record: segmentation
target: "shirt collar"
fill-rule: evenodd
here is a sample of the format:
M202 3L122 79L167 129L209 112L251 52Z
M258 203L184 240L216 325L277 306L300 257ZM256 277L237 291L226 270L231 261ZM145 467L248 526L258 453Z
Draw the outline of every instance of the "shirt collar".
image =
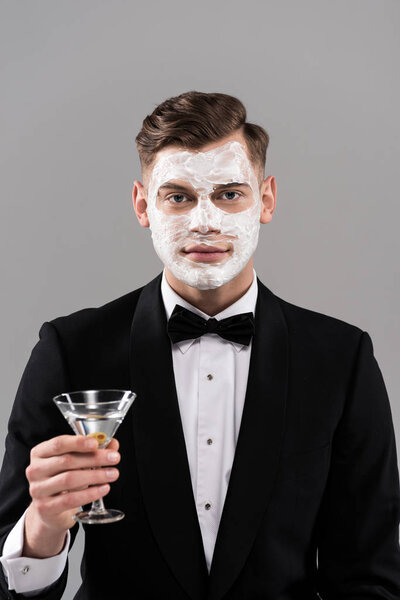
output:
M253 280L250 287L244 295L231 305L219 313L215 315L218 320L232 316L239 313L252 312L254 316L258 292L257 276L253 267ZM165 276L165 268L163 271L161 285L161 293L166 313L167 321L168 321L176 304L178 304L207 320L210 316L188 302L176 293L169 284ZM185 353L188 349L196 340L194 339L180 341L173 345L178 346L182 353ZM244 345L234 342L230 342L238 352L243 349Z

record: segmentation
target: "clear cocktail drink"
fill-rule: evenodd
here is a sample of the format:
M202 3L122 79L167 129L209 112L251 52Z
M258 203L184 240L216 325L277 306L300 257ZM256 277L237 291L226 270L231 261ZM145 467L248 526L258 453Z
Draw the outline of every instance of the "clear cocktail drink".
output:
M87 390L78 392L64 393L53 398L53 400L69 424L76 435L90 435L96 438L101 449L107 447L137 395L133 392L128 390ZM88 524L101 524L119 521L126 515L120 510L105 508L102 498L94 501L89 511L81 511L74 516L74 520Z

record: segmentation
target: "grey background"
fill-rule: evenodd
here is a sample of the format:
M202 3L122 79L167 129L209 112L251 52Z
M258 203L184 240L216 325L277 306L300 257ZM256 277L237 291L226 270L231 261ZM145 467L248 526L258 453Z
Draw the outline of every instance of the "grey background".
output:
M399 376L399 198L398 189L400 89L399 85L400 5L399 0L314 0L165 2L16 0L1 2L0 34L1 122L0 151L1 177L1 345L2 385L0 435L2 459L7 421L21 375L43 321L89 306L98 306L148 282L163 268L153 250L149 230L140 228L131 205L132 182L141 177L134 139L145 116L166 98L190 90L227 92L240 98L248 108L248 120L265 126L271 137L265 173L277 176L277 208L272 223L262 226L254 263L259 278L279 296L291 302L354 323L370 333L390 397L397 437L400 429ZM71 554L70 580L64 598L71 598L79 583L80 535Z

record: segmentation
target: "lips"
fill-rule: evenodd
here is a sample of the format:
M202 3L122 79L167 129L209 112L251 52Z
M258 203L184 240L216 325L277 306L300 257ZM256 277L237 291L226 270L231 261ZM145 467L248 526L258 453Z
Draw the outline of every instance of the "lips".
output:
M197 245L186 248L188 249L182 251L182 253L191 261L199 263L214 263L219 264L224 257L229 254L230 250L212 246L204 245Z
M192 246L185 250L183 250L183 252L188 253L223 253L227 252L227 249L223 249L216 247L201 245L197 245L199 246Z

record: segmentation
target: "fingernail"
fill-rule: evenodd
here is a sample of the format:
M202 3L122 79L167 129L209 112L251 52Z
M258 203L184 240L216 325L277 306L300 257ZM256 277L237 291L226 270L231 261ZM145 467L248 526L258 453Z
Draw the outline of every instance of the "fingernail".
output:
M117 474L117 470L115 469L110 469L106 470L106 476L111 479L116 478Z
M108 460L111 462L116 462L118 460L119 456L117 452L109 452L107 455Z
M109 487L106 483L105 485L100 486L99 491L101 492L99 493L104 493L108 491Z

